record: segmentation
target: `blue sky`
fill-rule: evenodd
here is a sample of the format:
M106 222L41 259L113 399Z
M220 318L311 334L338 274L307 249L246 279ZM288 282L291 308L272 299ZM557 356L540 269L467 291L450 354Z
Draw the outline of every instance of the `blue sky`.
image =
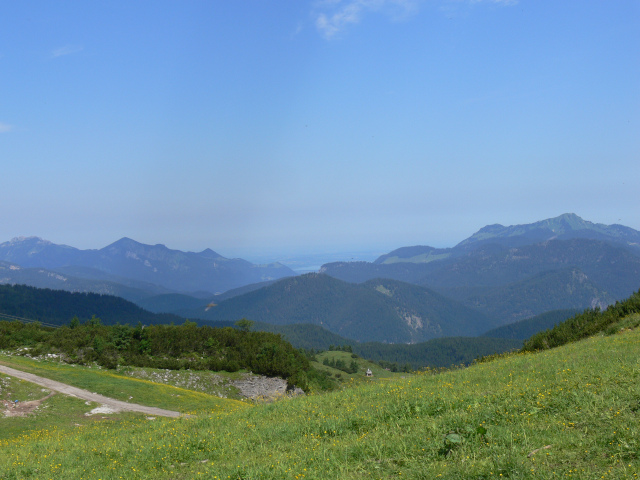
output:
M5 2L0 20L0 156L2 168L0 242L22 235L34 235L81 248L101 248L125 235L141 242L194 251L209 247L226 256L392 249L409 245L452 246L487 224L523 224L571 212L596 223L620 223L640 230L640 3L636 1L427 0L225 1L33 1Z

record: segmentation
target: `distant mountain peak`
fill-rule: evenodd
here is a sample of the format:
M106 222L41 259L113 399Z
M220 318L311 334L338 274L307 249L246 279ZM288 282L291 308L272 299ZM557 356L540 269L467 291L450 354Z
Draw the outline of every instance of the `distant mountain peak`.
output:
M0 248L7 252L12 251L17 251L28 252L32 254L50 249L73 250L73 248L66 245L57 245L48 240L35 236L20 236L12 238L9 242L0 243Z
M437 249L433 247L417 245L418 246L405 247L399 248L387 254L381 256L372 263L377 264L382 264L408 262L411 263L428 263L437 259L441 259L446 258L449 254L448 249Z
M7 244L10 245L15 245L23 243L32 243L44 245L49 245L53 243L37 236L19 236L11 239Z
M570 220L576 220L581 222L585 221L580 217L574 213L566 213L556 217L557 219Z
M557 217L537 222L531 225L533 227L537 226L546 227L554 232L561 233L568 231L573 231L577 230L590 229L597 225L592 223L593 222L586 221L574 213L566 213Z
M224 257L216 252L209 248L208 248L197 254L202 257L211 259L224 258Z
M459 243L455 248L475 248L482 244L495 242L503 244L511 244L515 245L535 243L557 238L562 238L566 239L580 237L615 241L630 245L634 244L640 233L627 227L612 225L597 224L583 219L574 213L566 213L555 217L529 224L506 226L498 224L485 226L470 237Z
M124 237L101 250L105 251L109 251L113 252L122 251L130 252L132 254L147 255L151 252L155 252L158 254L183 253L176 250L171 250L163 244L150 245L139 242L127 237Z
M142 246L143 244L132 239L128 237L122 237L122 238L114 242L106 247L107 248L117 246Z
M472 238L476 235L483 234L501 234L507 232L512 233L519 232L526 229L545 228L555 232L557 230L578 230L588 228L594 224L585 220L573 213L566 213L556 217L543 220L529 224L521 224L509 226L505 226L501 224L496 224L488 225L480 229Z

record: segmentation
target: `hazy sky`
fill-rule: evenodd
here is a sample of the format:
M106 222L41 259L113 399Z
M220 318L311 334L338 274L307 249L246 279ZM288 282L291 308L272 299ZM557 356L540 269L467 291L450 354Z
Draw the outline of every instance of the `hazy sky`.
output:
M29 234L81 248L101 248L125 235L141 242L196 252L209 247L226 256L251 256L268 252L390 249L411 245L452 246L487 224L523 224L572 212L592 222L640 227L640 3L636 0L514 0L64 1L24 1L4 1L0 18L0 242Z

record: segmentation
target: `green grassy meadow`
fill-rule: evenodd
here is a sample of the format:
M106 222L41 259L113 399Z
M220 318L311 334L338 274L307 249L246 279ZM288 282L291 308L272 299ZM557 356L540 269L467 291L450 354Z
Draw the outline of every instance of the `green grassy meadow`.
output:
M466 368L437 374L395 375L376 382L359 382L335 392L281 400L275 403L251 405L145 381L122 377L100 370L41 363L30 365L32 373L48 376L36 370L55 370L56 379L88 388L99 393L123 392L137 402L194 413L188 418L150 420L140 414L119 414L97 419L83 416L81 405L64 406L60 394L46 400L49 425L43 425L40 413L22 419L22 431L0 436L0 479L42 478L109 479L165 478L170 479L383 479L394 478L429 479L439 478L458 479L637 478L640 471L640 329L634 329L607 336L598 336L540 353L515 354ZM30 360L19 366L14 357L0 357L3 363L25 369ZM15 418L0 418L0 431Z
M351 385L353 382L360 383L374 383L380 380L386 381L393 378L402 378L408 375L405 373L391 372L381 367L377 364L357 356L352 356L352 353L341 351L325 351L316 355L316 361L312 362L313 367L320 371L327 373L336 380L342 383L349 382ZM324 359L331 361L342 361L345 365L349 365L353 360L358 366L358 371L355 373L348 373L342 370L323 364ZM372 377L366 377L367 368L371 370L373 375Z

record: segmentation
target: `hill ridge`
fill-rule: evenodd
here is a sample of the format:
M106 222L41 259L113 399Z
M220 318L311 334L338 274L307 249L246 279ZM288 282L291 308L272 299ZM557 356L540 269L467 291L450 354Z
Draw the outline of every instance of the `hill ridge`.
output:
M209 248L199 253L171 249L162 244L149 245L124 237L98 250L82 250L64 245L58 245L38 237L17 238L0 244L0 261L6 261L27 268L43 268L52 270L75 267L93 269L93 277L87 273L90 280L106 280L108 276L116 275L140 282L145 282L170 291L183 293L206 292L213 294L254 283L296 275L294 271L281 264L256 265L242 259L229 259L218 254Z
M437 337L453 335L478 335L486 325L497 325L487 317L424 287L386 279L373 280L363 285L353 284L319 273L311 273L278 281L262 288L222 301L207 311L186 311L190 317L217 321L245 318L255 321L281 325L304 323L319 325L336 334L358 341L378 341L394 343L411 343Z

